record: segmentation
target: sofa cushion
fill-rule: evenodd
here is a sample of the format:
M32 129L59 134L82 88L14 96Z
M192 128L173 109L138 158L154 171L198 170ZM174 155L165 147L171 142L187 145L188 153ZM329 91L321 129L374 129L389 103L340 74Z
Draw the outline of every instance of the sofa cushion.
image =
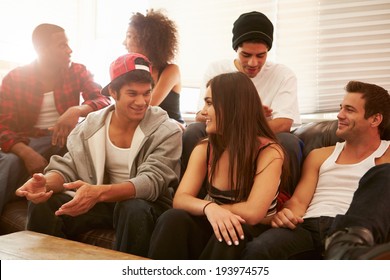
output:
M3 211L2 215L0 217L0 233L1 235L15 232L25 230L27 218L27 209L28 205L27 200L23 199L14 200L6 204ZM109 249L113 249L113 243L115 239L115 233L113 229L94 229L82 234L77 236L76 240L81 242Z
M115 231L112 229L95 229L79 235L76 239L77 241L109 249L113 249L113 246L115 238Z
M4 208L1 216L0 217L0 234L7 234L12 233L18 231L25 230L26 221L27 217L27 202L24 198L19 200L15 200L7 203Z

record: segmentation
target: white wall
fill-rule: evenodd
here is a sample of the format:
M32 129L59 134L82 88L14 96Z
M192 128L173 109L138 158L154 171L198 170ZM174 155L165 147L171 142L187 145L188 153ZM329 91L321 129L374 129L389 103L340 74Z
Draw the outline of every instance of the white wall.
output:
M122 45L130 16L135 11L145 11L149 5L147 0L130 1L126 0L10 0L0 0L0 7L1 14L0 19L1 32L0 41L0 60L11 61L12 63L25 64L35 59L35 53L31 41L31 35L33 30L38 24L46 22L62 26L65 30L69 40L69 44L73 51L72 60L83 63L95 74L95 78L99 83L104 84L108 82L108 64L118 56L126 52L124 46Z

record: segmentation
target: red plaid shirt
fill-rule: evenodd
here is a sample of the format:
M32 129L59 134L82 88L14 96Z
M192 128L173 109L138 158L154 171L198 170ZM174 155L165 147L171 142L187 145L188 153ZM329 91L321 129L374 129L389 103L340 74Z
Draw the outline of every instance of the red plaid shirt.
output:
M38 119L44 94L42 86L37 77L36 62L32 64L17 68L8 73L3 79L0 90L0 147L3 152L8 152L13 145L19 142L29 143L28 137L37 137L47 135L48 132L34 127ZM81 103L92 107L94 111L103 108L110 104L109 98L100 94L101 86L95 83L91 74L84 65L76 63L72 63L70 68L63 73L63 83L54 89L54 99L57 110L61 116L69 107L80 105L80 92L85 102Z

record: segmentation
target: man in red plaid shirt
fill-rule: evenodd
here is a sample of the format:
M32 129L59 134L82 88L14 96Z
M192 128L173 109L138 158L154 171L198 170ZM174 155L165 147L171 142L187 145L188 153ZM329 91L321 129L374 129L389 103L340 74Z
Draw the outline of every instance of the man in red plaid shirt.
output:
M100 109L110 104L110 99L100 94L101 86L95 83L91 74L84 65L71 62L71 55L72 51L68 44L68 40L63 28L52 24L42 24L36 27L32 35L33 44L37 54L37 59L31 64L14 69L3 78L0 91L0 214L4 206L21 182L25 181L27 177L36 172L42 172L48 163L49 157L54 154L64 153L67 136L76 125L80 117L84 117L89 113ZM80 94L82 95L84 101L80 106Z

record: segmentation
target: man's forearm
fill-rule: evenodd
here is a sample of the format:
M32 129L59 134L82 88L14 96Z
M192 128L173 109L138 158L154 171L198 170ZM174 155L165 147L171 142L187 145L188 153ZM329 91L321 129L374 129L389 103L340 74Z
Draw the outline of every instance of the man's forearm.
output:
M286 118L275 118L277 119L272 119L268 121L268 123L271 129L274 133L286 132L290 132L293 122L293 120Z
M303 217L306 212L307 209L308 208L297 201L293 198L291 198L291 199L284 203L283 208L287 208L288 209L295 215L301 217Z
M121 183L106 185L99 186L100 190L99 199L100 202L116 202L133 198L135 197L135 188L132 182L125 182Z
M29 146L22 142L19 142L17 143L11 147L10 152L14 153L16 155L23 160L24 160L32 153L37 153L36 151Z
M53 190L54 193L58 193L63 191L66 189L62 186L65 182L63 176L58 173L54 171L49 171L49 172L44 175L44 176L46 180L46 187L47 191Z
M93 111L93 108L91 106L87 105L83 104L85 105L74 106L76 107L73 107L79 111L79 117L86 117L89 113Z

